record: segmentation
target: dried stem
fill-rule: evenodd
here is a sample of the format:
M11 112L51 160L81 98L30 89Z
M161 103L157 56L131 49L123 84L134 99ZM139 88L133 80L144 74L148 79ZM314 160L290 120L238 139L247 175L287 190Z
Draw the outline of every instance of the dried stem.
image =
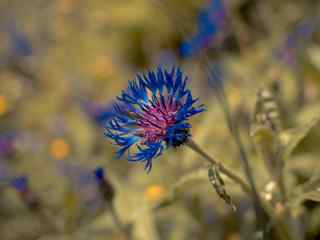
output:
M236 183L240 185L244 192L250 195L251 195L251 191L249 186L238 176L231 171L226 168L220 163L210 156L204 151L191 139L185 144L192 150L200 155L211 164L215 165L219 165L220 172L227 176L231 179Z
M247 156L246 152L240 137L239 129L234 123L232 119L230 111L229 104L226 97L223 86L217 85L216 88L216 95L222 109L224 113L228 127L233 138L238 148L240 158L243 168L245 174L250 186L251 190L251 195L254 201L254 205L256 216L258 222L259 228L264 228L266 225L268 217L264 210L262 206L261 200L257 190ZM204 65L204 70L207 74L208 78L215 78L216 78L206 63L209 63L209 59L207 55L203 53L203 58L205 62ZM215 82L215 79L214 80L211 82Z

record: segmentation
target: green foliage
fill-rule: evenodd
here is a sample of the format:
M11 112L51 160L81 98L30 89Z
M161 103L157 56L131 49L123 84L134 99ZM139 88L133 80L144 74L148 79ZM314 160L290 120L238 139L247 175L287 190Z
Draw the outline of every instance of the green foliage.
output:
M304 123L300 123L299 126L292 129L284 130L280 135L281 142L283 146L282 154L284 159L289 159L290 156L295 149L302 140L307 137L307 136L315 126L319 123L320 117L320 113L316 113L315 116L310 116Z

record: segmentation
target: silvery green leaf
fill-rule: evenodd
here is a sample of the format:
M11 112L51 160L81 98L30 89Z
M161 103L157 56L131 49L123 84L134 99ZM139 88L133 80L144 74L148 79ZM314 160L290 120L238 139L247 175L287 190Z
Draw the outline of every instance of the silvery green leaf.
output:
M281 132L280 136L280 140L283 146L282 155L284 159L288 159L288 158L299 144L310 132L313 127L319 122L320 118L320 114L316 116L315 116L305 123L295 128L284 131Z
M318 190L312 191L304 194L303 197L306 200L310 200L318 202L320 202L320 187Z

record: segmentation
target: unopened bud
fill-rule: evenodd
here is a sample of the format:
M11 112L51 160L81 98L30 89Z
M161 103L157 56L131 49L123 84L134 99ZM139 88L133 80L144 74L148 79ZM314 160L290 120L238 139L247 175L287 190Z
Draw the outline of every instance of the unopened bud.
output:
M112 202L114 198L115 193L114 189L112 185L105 176L103 168L99 167L95 169L94 172L95 179L99 187L99 189L104 199L108 202Z

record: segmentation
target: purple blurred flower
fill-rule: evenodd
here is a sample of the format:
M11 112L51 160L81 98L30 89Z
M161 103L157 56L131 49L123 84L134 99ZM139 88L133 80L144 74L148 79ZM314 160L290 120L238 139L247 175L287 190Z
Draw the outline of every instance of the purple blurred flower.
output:
M300 52L304 50L307 45L309 44L312 37L314 33L317 29L320 19L312 17L310 17L298 23L294 30L289 34L285 40L274 52L274 57L282 61L289 66L296 67Z
M4 156L6 157L11 155L15 152L15 148L16 134L12 133L5 133L0 135L0 156Z

